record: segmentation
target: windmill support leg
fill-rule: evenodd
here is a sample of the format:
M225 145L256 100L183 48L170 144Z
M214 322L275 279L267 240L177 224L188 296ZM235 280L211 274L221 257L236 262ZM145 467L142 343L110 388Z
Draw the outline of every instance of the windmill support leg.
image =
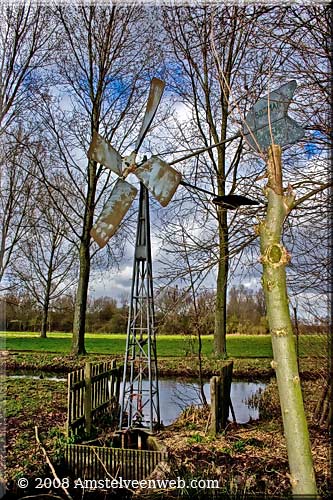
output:
M146 428L152 431L160 425L159 397L154 316L153 284L151 250L148 190L141 182L140 191L139 210L130 302L124 368L120 420L120 428Z

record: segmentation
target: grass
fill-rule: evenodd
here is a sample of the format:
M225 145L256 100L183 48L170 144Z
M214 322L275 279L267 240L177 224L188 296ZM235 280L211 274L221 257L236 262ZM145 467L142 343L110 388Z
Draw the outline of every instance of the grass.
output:
M37 449L34 428L36 424L39 429L39 434L45 441L54 425L64 430L67 406L67 392L66 382L30 379L9 379L0 375L0 385L2 392L6 391L6 398L1 401L0 413L6 417L6 426L1 427L0 434L2 440L6 435L6 468L0 472L6 474L6 479L14 480L21 476L32 477L43 477L50 473L41 452Z
M36 351L69 354L71 349L71 333L49 333L47 339L40 338L39 334L31 332L1 332L0 337L0 347L12 351ZM227 335L227 346L228 356L232 358L272 358L271 340L269 335ZM197 350L197 339L182 336L170 335L162 335L157 337L157 353L159 357L181 357L188 355L195 354ZM86 349L88 353L119 355L124 354L126 337L124 334L101 334L87 333L85 339ZM301 357L327 356L327 338L323 335L308 335L300 337L299 351ZM203 337L203 355L210 357L213 353L213 337L209 335Z

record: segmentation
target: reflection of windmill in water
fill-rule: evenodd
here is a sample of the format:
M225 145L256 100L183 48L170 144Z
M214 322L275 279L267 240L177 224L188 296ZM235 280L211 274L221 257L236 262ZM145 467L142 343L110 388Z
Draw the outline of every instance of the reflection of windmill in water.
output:
M153 78L141 129L134 150L130 155L123 157L105 140L95 132L88 154L89 158L98 162L108 168L119 176L99 218L91 230L91 234L100 247L104 247L116 230L135 198L138 189L124 180L131 173L135 174L140 181L140 192L137 230L127 334L124 366L120 426L129 428L136 427L147 427L151 430L160 424L159 400L154 312L152 268L149 211L149 191L162 206L166 206L172 198L179 184L216 196L214 194L181 180L181 175L167 163L153 155L149 160L145 158L141 164L136 165L136 156L155 115L166 84L157 78ZM252 205L258 203L243 196L235 195L214 197L213 202L232 209L242 205ZM189 157L205 151L200 150L189 155ZM127 413L127 426L123 423ZM175 163L187 158L187 156L173 162ZM125 380L129 374L129 381Z

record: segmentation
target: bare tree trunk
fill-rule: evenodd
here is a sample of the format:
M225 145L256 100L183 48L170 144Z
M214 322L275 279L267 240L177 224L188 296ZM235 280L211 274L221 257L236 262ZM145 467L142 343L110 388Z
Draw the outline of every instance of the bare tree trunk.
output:
M202 346L201 329L201 325L199 325L198 332L197 331L198 341L198 360L199 368L198 372L199 376L199 386L201 399L204 406L207 406L207 401L206 396L204 390L204 382L202 372ZM199 318L198 319L200 322Z
M215 345L215 355L224 359L227 357L226 344L226 326L227 304L227 283L229 263L228 232L227 210L223 208L218 208L219 251L219 257L217 283L214 341ZM224 80L220 82L222 90L222 115L220 140L216 134L214 140L217 142L225 140L227 136L228 117L230 92L229 93L233 51L234 33L233 31L228 50L228 57L226 62ZM226 166L226 147L224 143L218 149L218 172L217 179L218 195L225 196Z
M286 439L290 472L290 481L294 495L316 495L317 491L312 459L309 435L304 409L292 328L286 282L286 266L291 258L281 242L285 218L293 207L294 199L293 193L283 195L281 159L281 146L272 145L269 150L269 155L267 168L268 176L268 182L265 191L268 201L267 214L266 219L259 224L258 231L260 235L261 259L263 266L263 284L267 308L268 321L271 335L274 360L272 364L276 372L284 430Z
M50 255L48 272L46 285L43 304L43 309L41 329L40 338L47 338L47 331L48 317L50 298L51 289L53 274L53 259L55 250L56 238L54 237Z
M88 191L86 201L86 207L84 217L84 223L83 232L80 245L79 259L80 263L80 272L75 304L73 328L72 347L72 353L75 355L82 355L86 354L84 337L85 333L86 310L90 270L90 233L93 223L94 203L96 188L96 163L89 160L88 167L88 172L89 178Z
M43 338L47 338L47 332L48 316L49 306L50 292L52 276L52 271L51 273L49 272L46 290L44 299L43 308L42 320L40 337Z
M219 249L219 259L217 281L216 302L215 323L214 340L215 354L223 359L227 357L226 346L226 322L227 300L227 287L228 265L228 238L227 215L226 210L223 210L219 215L219 238L220 242Z

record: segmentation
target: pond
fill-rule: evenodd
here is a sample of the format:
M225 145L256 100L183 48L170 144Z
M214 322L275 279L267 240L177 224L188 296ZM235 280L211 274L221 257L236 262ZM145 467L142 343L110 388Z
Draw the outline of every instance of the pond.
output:
M161 419L164 425L169 425L178 417L182 410L191 405L198 405L202 404L199 392L199 384L197 380L193 379L161 378L159 379L160 411ZM250 419L254 420L259 418L259 410L248 405L246 401L255 394L263 391L267 383L259 382L250 382L233 380L231 387L231 399L237 423L247 423ZM208 380L204 385L204 392L208 403L210 403L210 385ZM143 390L149 386L143 382ZM228 419L232 420L232 416L230 411Z
M197 379L163 378L159 378L160 407L161 421L166 425L170 425L179 415L184 408L191 405L200 405L199 385ZM267 384L263 382L250 382L233 380L231 388L231 398L237 423L247 423L250 419L254 420L259 418L259 410L247 404L248 399L252 397L254 394L262 392ZM34 372L23 371L15 373L7 373L8 378L22 378L52 380L65 381L68 379L64 375L47 372ZM210 391L209 380L204 383L204 390L208 404L210 401ZM148 388L148 384L144 382L143 389ZM232 420L231 412L228 419Z

